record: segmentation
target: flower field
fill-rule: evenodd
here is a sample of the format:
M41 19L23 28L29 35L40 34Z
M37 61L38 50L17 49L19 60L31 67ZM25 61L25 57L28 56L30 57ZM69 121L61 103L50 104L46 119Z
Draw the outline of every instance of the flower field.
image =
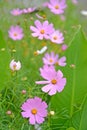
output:
M0 66L0 126L0 130L87 130L87 122L86 124L87 116L87 37L86 39L87 33L86 25L87 19L87 11L80 9L80 4L78 0L31 0L0 0Z

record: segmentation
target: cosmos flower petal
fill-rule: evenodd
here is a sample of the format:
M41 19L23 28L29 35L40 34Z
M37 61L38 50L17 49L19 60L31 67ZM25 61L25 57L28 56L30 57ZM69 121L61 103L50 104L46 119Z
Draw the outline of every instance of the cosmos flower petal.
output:
M25 118L27 118L31 116L31 114L28 110L27 112L21 112L22 116Z
M42 113L42 110L39 110L38 115L42 117L46 117L47 115L47 110L44 110Z
M48 106L46 102L44 100L41 105L43 108L47 108ZM47 111L47 110L46 109L46 111Z
M30 26L30 29L33 31L37 31L39 30L35 27L34 26Z
M47 84L51 82L49 81L37 81L34 83L39 84Z
M37 20L34 22L37 28L37 29L41 29L42 25L40 21L38 20Z
M38 35L38 33L32 33L33 38L34 37L37 37Z
M58 70L57 73L58 78L62 78L63 76L63 75L62 71Z
M43 35L39 35L38 39L42 40L43 39Z
M29 120L29 123L33 125L36 123L34 115L32 115Z
M44 122L44 118L39 116L40 115L37 115L35 116L37 124L42 124Z
M64 56L62 57L58 60L59 65L61 66L65 66L66 64L66 57Z
M43 87L42 86L42 91L47 93L48 92L51 90L52 86L52 84L49 84L47 85Z
M55 87L51 87L53 88L49 91L49 93L47 94L52 95L56 94L57 90L56 91Z
M58 84L57 83L58 87L57 85L57 91L60 92L63 90L66 83L66 78L62 78Z
M50 65L52 66L44 65L43 68L40 68L40 72L42 77L47 80L51 80L54 76L55 78L56 72L54 66Z
M43 27L47 27L49 23L47 22L49 21L46 21L43 23Z

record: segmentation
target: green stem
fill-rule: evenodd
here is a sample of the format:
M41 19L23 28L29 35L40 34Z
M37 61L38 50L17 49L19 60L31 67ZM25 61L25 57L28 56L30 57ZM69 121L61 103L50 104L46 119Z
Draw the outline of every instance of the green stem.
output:
M70 117L72 117L74 108L74 102L75 90L75 81L76 77L75 68L73 71L73 82L72 89L71 100L71 104L70 113Z
M76 81L76 66L75 67L74 69L73 67L73 78L72 89L71 98L71 102L70 113L70 117L72 117L74 109L74 103L75 93ZM78 51L77 53L74 60L74 64L75 66L77 61L78 56L77 58L78 55Z
M81 116L80 125L79 126L79 130L82 130L82 124L83 126L82 122L82 119L84 111L84 105L86 104L87 98L87 94L86 94L81 105L81 111L83 109Z

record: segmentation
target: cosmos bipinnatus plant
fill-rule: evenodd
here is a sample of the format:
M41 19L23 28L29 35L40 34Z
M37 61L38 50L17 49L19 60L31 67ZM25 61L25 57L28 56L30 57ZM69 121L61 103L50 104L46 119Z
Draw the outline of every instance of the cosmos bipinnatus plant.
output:
M86 22L82 23L82 18L78 17L81 15L79 9L80 5L80 1L74 0L69 1L63 0L12 0L4 0L0 2L1 21L0 28L0 76L1 74L0 83L0 130L87 130L87 122L86 124L87 116L87 78L87 54L86 56L87 48L87 41L84 34L87 33L84 29Z

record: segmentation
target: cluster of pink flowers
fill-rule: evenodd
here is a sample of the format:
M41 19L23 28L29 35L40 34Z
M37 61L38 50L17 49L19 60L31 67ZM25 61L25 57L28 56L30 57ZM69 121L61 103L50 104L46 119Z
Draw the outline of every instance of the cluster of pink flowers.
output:
M36 81L36 84L46 84L43 88L42 86L42 91L49 94L49 95L53 95L57 93L55 92L61 92L64 88L64 87L66 84L66 78L63 78L63 74L61 70L56 71L54 66L55 64L64 67L62 66L66 66L66 57L64 56L60 58L59 59L59 55L58 54L54 54L54 52L49 53L51 54L48 53L47 52L43 58L43 62L44 64L43 68L40 68L40 75L43 76L41 77L45 79L45 81Z
M64 56L60 57L57 53L56 55L53 51L50 53L45 53L44 57L42 58L43 64L44 64L42 68L40 68L40 73L41 77L45 80L39 81L35 81L36 85L37 84L45 85L41 88L42 92L46 93L51 96L56 94L62 92L66 84L66 79L63 74L63 73L60 69L56 70L55 67L55 65L62 67L66 66L66 57ZM21 113L24 118L29 118L29 123L33 125L38 124L42 124L47 116L48 112L47 111L48 106L47 103L40 98L35 96L34 98L30 98L26 100L27 101L23 103L21 107L22 112ZM64 43L64 38L63 34L60 30L56 30L53 25L53 24L48 22L48 20L42 22L38 20L35 20L34 24L35 26L30 25L30 30L32 31L32 35L33 37L37 37L38 39L43 40L44 39L49 40L53 43L58 44L62 44L61 50L64 51L67 49L67 45L62 43ZM43 5L45 6L43 7L48 7L52 13L53 12L55 14L60 14L64 13L64 9L67 7L66 4L65 0L51 0ZM16 25L17 26L11 26L9 30L8 31L9 38L10 38L15 41L18 40L22 40L24 36L23 30L20 26ZM11 10L11 14L15 16L23 14L30 13L36 10L36 8L33 8L21 9L18 8L16 9ZM20 70L21 66L21 65L20 61L17 62L13 59L10 63L10 69L14 72ZM42 54L43 53L47 50L47 46L44 46L42 49L37 51L38 54ZM22 94L26 94L26 91L24 90L23 89ZM43 18L38 15L37 16L37 17L43 19Z
M48 39L52 42L58 44L62 44L64 42L64 38L63 33L58 30L55 30L52 23L50 25L48 21L44 21L42 24L39 20L37 20L34 22L35 26L30 26L30 30L32 30L32 36L34 37L38 37L38 39L43 40L44 39L48 40Z
M17 8L10 11L10 12L13 16L17 16L23 14L31 13L35 11L37 9L32 7L30 8L21 9Z

